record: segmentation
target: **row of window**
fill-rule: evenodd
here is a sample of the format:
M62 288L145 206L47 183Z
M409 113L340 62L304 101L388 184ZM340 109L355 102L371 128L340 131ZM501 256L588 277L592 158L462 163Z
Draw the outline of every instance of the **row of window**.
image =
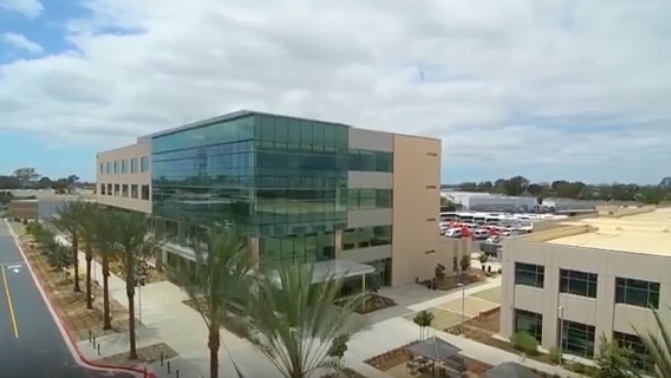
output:
M349 136L349 126L343 125L288 117L259 114L245 116L221 121L216 120L209 124L179 132L159 136L152 139L152 148L154 152L161 152L200 147L207 145L254 139L261 141L295 145L325 147L347 147Z
M106 184L102 183L104 184L99 184L99 190L101 195L116 196L134 199L149 200L150 198L150 192L149 185L129 184Z
M99 163L99 174L133 174L138 173L138 158L132 158L130 159L126 159L104 162ZM140 168L139 172L144 173L149 171L149 158L146 156L139 158L140 165L139 168Z
M342 244L343 250L347 250L370 247L388 245L392 244L392 226L388 225L389 226L384 226L364 227L344 230L342 236Z
M660 284L658 283L635 279L616 277L615 299L615 303L619 303L643 307L652 307L657 309L659 305L659 300ZM596 273L584 272L564 269L560 269L560 273L559 292L592 298L597 298L598 276ZM544 267L539 265L523 263L515 263L515 283L521 285L542 288L544 287Z
M563 319L558 319L558 327L560 327L560 338L563 352L581 357L590 358L594 358L595 336L595 326L567 320ZM647 371L652 371L654 365L644 344L639 336L618 332L613 332L613 338L622 347L630 348L635 356L634 363L637 367ZM514 333L523 332L530 334L540 343L542 342L543 318L542 314L519 309L515 309L514 316Z
M278 149L253 151L251 142L237 142L223 145L216 145L205 147L167 152L153 155L154 167L157 176L172 176L172 172L203 176L215 176L223 174L234 169L257 170L257 174L269 176L301 176L300 172L336 172L327 175L346 177L347 171L393 172L393 154L388 152L365 150L324 151L314 152L284 150ZM122 173L127 173L122 161Z

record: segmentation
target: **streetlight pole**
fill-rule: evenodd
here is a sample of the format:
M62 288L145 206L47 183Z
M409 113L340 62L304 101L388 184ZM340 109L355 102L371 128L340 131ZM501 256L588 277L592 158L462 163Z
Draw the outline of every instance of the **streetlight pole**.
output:
M558 309L559 321L558 344L558 348L559 366L562 366L563 360L563 334L564 312L564 307L559 305Z

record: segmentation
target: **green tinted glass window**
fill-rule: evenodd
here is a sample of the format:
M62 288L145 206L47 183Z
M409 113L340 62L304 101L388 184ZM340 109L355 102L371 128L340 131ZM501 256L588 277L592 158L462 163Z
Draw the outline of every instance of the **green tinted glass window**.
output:
M301 140L301 125L300 121L292 119L288 119L288 139L289 143L296 144L300 144Z
M259 116L257 117L261 122L261 139L270 141L275 139L274 130L274 121L273 117L265 116Z
M312 136L313 132L312 127L312 123L308 121L302 121L301 119L300 124L301 136L300 140L301 144L306 145L312 145Z
M275 141L285 143L289 141L288 135L289 135L287 118L280 117L276 118L274 126L274 137Z

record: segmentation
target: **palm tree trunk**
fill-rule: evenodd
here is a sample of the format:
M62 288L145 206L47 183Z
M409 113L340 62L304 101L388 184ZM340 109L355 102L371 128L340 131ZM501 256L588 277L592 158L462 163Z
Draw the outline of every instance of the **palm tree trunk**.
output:
M79 262L78 257L79 247L77 235L73 233L72 248L73 259L74 269L74 283L73 292L81 292L79 280Z
M218 352L220 347L220 334L218 326L211 325L209 328L209 335L208 346L210 353L210 378L218 378L219 366Z
M87 309L93 309L92 291L92 287L91 274L93 254L90 244L86 243L85 249L86 265L86 276L85 289L86 305Z
M110 276L109 267L109 259L104 253L102 256L102 263L103 285L103 330L109 330L112 328L111 325L109 291L109 274Z
M128 317L129 339L129 359L134 360L138 359L136 346L135 321L135 305L134 300L135 290L134 283L135 285L134 279L130 277L126 279L126 287L128 302L128 311L129 319Z

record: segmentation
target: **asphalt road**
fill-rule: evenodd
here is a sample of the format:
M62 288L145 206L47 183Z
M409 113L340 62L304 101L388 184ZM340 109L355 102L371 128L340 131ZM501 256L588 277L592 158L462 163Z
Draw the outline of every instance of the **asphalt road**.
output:
M114 373L86 369L78 365L73 358L32 277L16 246L5 222L0 219L0 350L0 377L24 378L41 377L66 378L101 378L105 377L126 378L135 377L129 373Z

